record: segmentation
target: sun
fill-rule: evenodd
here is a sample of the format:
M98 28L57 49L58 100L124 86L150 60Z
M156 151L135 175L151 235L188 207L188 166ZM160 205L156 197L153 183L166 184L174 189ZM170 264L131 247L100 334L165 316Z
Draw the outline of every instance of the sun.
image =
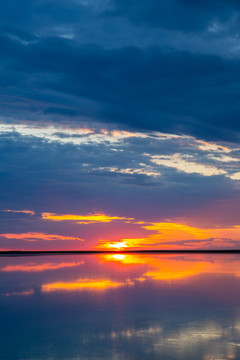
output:
M112 248L118 250L122 250L128 247L127 243L124 241L120 241L118 242L111 243L105 244L108 246L106 247Z

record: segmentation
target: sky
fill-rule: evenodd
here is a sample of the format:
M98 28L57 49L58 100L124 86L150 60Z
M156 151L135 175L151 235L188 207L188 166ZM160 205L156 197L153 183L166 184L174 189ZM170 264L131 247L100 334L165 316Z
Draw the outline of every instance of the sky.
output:
M64 250L183 249L239 249L240 235L240 123L239 118L240 110L239 93L240 87L240 5L238 0L194 0L50 0L11 0L0 3L0 110L0 250Z

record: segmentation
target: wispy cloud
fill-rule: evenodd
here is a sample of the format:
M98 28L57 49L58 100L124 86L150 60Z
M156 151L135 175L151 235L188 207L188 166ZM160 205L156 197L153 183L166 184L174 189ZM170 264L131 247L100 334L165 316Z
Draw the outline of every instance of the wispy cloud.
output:
M34 137L52 143L56 142L62 145L71 144L77 146L81 145L94 144L114 144L121 143L123 140L133 138L138 138L142 139L151 137L149 135L139 132L135 132L116 130L98 129L83 127L79 127L75 126L69 127L61 125L54 124L50 125L45 124L41 125L36 125L30 122L28 123L12 124L0 123L0 135L7 134L12 134L16 133L24 137ZM164 134L162 138L165 138Z
M228 175L229 178L233 180L240 180L240 172L236 172L238 173L233 173L230 175Z
M161 176L161 174L160 172L153 169L153 167L148 166L144 166L141 168L126 168L108 167L101 167L93 169L98 171L103 172L117 173L125 175L144 175L152 177Z
M197 146L199 149L204 151L211 152L225 153L229 153L232 151L230 147L220 145L213 142L209 142L201 140L197 140L196 138L195 142Z
M151 161L155 164L163 166L177 169L179 171L184 172L189 174L192 173L196 173L205 176L222 175L228 173L224 170L211 165L207 165L193 161L191 160L191 156L189 155L174 154L172 155L155 155L151 156Z
M0 234L0 238L1 237L8 239L17 239L27 241L39 241L41 240L48 241L67 240L65 241L73 240L84 241L84 240L78 237L65 236L59 235L42 233L34 232L29 232L27 233L4 233Z

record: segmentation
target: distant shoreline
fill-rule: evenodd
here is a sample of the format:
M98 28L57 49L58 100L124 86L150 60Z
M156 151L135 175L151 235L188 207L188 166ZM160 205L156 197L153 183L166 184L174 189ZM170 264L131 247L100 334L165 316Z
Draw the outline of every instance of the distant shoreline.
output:
M224 250L202 250L197 250L133 250L113 251L97 250L93 250L59 251L15 251L16 250L8 251L0 251L0 256L17 256L40 255L79 255L90 254L88 255L95 254L110 254L114 255L119 254L125 255L134 254L240 254L240 250L232 250L228 249Z

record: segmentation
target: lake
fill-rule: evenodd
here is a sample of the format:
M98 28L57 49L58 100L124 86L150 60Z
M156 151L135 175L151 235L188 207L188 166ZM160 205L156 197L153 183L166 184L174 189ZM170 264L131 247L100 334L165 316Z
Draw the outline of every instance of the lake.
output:
M228 254L152 254L140 255L103 254L99 255L67 255L11 257L0 257L0 293L1 360L34 360L40 359L53 360L62 359L67 360L104 359L108 360L173 359L209 360L226 359L240 359L240 255Z

